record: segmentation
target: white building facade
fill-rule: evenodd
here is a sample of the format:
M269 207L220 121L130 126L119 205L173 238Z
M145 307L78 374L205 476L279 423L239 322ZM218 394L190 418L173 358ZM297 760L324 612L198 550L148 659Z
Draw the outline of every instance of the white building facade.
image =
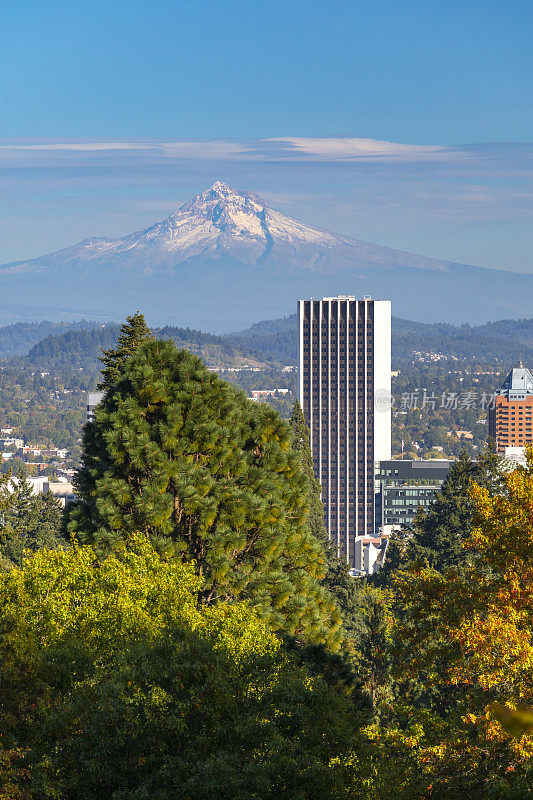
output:
M93 421L96 407L101 401L104 395L104 392L100 391L98 392L94 392L88 393L87 398L87 413L86 418L88 422Z

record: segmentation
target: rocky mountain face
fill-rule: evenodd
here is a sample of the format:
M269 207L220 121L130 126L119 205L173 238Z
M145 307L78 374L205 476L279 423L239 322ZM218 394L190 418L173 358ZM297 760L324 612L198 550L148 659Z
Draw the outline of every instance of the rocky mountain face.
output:
M39 258L0 266L0 323L41 319L62 320L86 317L101 320L119 320L139 307L153 325L169 323L218 332L231 331L259 320L293 313L297 298L340 294L367 295L392 300L395 315L425 322L477 322L505 318L530 317L533 298L533 276L454 264L379 246L312 227L270 208L259 196L238 191L219 181L163 220L146 229L120 238L92 238Z

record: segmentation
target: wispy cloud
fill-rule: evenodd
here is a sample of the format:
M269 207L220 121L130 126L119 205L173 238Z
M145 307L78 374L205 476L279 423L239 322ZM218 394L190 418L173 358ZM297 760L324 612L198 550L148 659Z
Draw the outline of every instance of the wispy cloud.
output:
M397 159L416 160L455 155L456 151L452 148L442 145L411 145L367 138L315 138L293 137L281 138L277 137L266 141L275 142L285 145L286 155L295 154L302 154L316 157L320 159Z
M255 146L246 142L223 140L177 140L173 141L113 141L15 142L0 142L0 158L5 157L34 158L39 155L45 158L48 155L56 157L62 155L66 158L73 155L100 155L125 153L129 155L139 153L139 160L150 156L155 158L222 160L245 157L249 155L253 157Z
M156 161L199 161L275 163L308 161L329 163L334 162L348 162L364 164L389 164L448 163L464 165L490 161L510 168L513 164L519 169L532 160L533 145L511 143L468 145L415 145L358 137L276 137L251 140L226 140L222 139L119 141L41 141L0 141L0 164L23 164L26 160L33 165L40 159L43 164L75 161L78 157L85 165L90 158L120 163L125 160L130 164L134 161L140 164Z
M92 152L124 150L143 150L150 149L151 145L131 142L49 142L45 143L12 143L0 144L0 151L10 151L19 152L38 151L45 152L50 151L55 152L59 151L70 152Z
M253 157L254 146L248 143L235 141L215 140L208 141L187 141L165 142L159 144L158 148L165 156L173 158L196 159L230 159L242 157Z
M233 160L238 159L260 161L300 160L305 157L320 160L364 159L369 160L400 160L414 161L446 157L457 154L456 149L440 145L412 145L362 138L325 138L279 137L266 139L242 141L236 140L185 140L163 141L98 141L0 142L0 156L9 156L59 155L93 154L98 155L127 153L131 155L137 152L140 159L146 156L192 160Z

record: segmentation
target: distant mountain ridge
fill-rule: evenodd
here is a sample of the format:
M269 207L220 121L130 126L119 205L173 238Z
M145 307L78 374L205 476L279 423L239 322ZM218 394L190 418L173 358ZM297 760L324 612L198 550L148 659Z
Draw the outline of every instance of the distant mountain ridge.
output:
M533 275L485 269L425 257L369 243L308 225L270 208L258 195L236 190L218 181L159 223L120 238L96 237L41 257L0 266L0 288L4 307L0 312L7 319L28 319L29 309L55 321L75 314L103 321L120 318L140 307L153 323L161 326L170 320L179 320L181 325L221 332L248 327L254 320L292 313L298 298L345 293L391 299L394 313L403 317L431 323L436 317L455 322L479 322L506 317L524 317L530 315L533 298Z
M510 365L521 355L525 363L533 365L533 319L511 320L507 319L476 326L467 325L455 326L445 323L422 323L405 320L392 316L392 357L395 364L411 360L415 352L440 354L446 357L485 362L497 360ZM293 365L297 362L297 315L293 315L275 320L267 320L256 323L249 328L226 336L236 347L255 353L258 358L270 359Z
M98 323L83 320L79 322L53 322L49 321L35 322L20 322L0 327L0 360L27 354L29 349L48 336L58 335L70 330L89 330L98 326Z
M99 357L103 349L108 349L115 346L120 330L120 325L116 324L94 326L91 330L72 329L59 334L48 335L32 347L25 357L28 362L41 369L52 370L59 368L79 369L79 368L92 370L99 366ZM186 349L199 356L210 366L262 366L262 361L251 353L244 354L230 341L215 335L185 328L166 326L152 331L157 336L164 339L172 339L178 347Z
M413 360L415 352L440 354L446 357L486 363L498 362L508 368L521 356L527 365L533 367L533 319L503 320L479 326L454 326L444 323L427 324L392 318L392 347L393 365L397 367ZM156 335L174 340L179 347L187 348L204 359L209 365L224 366L297 364L297 347L296 314L284 318L259 322L244 330L223 336L219 336L192 329L168 326L153 330ZM56 325L54 331L26 350L28 362L41 369L60 367L95 369L98 365L98 357L102 348L114 347L120 327L117 323L89 328L79 326L58 333ZM27 335L27 326L0 328L0 345L5 331L9 330L11 348L21 355ZM51 323L42 323L36 327L46 332ZM17 329L21 341L12 338Z

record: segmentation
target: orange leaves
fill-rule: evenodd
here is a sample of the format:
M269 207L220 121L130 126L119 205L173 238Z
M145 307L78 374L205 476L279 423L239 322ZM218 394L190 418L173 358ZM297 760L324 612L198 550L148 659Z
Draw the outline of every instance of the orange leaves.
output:
M473 533L466 546L474 551L474 557L468 569L450 569L445 575L430 569L415 569L400 574L396 582L396 596L401 612L396 629L401 677L442 693L442 698L453 697L457 716L442 716L443 729L439 729L431 746L421 744L418 749L418 761L425 767L434 759L433 769L442 770L441 784L445 775L454 776L458 762L472 775L485 763L498 774L512 775L520 773L533 755L533 454L529 455L528 467L518 469L505 476L502 489L492 493L479 485L471 485L470 496L475 509ZM435 732L434 723L425 721L425 735L431 739Z
M450 637L460 645L461 659L449 665L449 674L453 683L476 682L485 689L508 683L521 676L524 670L531 670L533 666L533 646L530 632L520 624L523 615L517 612L513 608L503 609L493 607L465 618L457 628L448 631Z
M533 454L530 453L527 466L518 468L505 476L503 492L491 496L485 488L473 484L470 495L476 509L474 530L469 544L480 552L481 559L489 566L505 573L509 569L516 569L533 558Z

